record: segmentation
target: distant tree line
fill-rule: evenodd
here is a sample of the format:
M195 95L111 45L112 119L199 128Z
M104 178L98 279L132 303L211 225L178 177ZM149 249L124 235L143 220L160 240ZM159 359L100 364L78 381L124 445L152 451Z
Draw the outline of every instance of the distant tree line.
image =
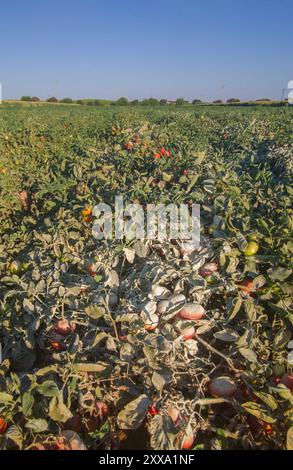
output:
M21 99L21 101L34 102L38 102L41 100L37 97L33 96L34 97L28 96L23 96Z
M84 99L74 100L69 97L64 98L60 100L53 96L48 98L46 101L50 103L75 104L86 106L101 106L105 105L118 106L135 106L139 105L152 107L157 106L167 106L204 105L210 104L217 105L228 104L228 105L251 106L255 104L269 104L272 106L281 106L287 104L287 100L281 101L273 101L267 98L258 99L253 101L242 101L237 98L231 98L226 100L226 103L221 99L216 99L211 103L203 101L199 99L194 99L190 102L181 97L180 97L175 100L159 99L152 97L139 101L139 99L129 100L125 97L120 97L115 101L95 99ZM20 100L27 102L41 102L40 98L33 96L23 96Z

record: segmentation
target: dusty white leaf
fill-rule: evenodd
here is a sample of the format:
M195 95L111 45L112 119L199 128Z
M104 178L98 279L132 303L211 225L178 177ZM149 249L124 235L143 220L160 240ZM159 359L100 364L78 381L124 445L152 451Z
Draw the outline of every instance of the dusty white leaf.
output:
M127 404L125 408L118 414L117 419L117 424L120 429L130 429L134 430L139 428L146 416L151 402L150 402L149 398L145 395L141 395L136 399Z
M250 362L255 363L257 362L257 357L255 353L251 349L247 348L239 348L239 351L242 356Z
M197 355L199 347L198 348L198 343L197 341L193 339L189 339L184 341L184 345L190 355L194 356Z
M239 337L238 333L237 333L232 330L224 329L226 330L224 330L214 333L214 336L215 338L225 342L233 342L238 340L239 338Z
M148 297L157 302L163 300L165 300L169 298L171 294L169 290L166 288L162 286L158 285L154 285Z
M127 260L130 264L133 264L135 257L135 251L131 249L127 248L124 248L124 253Z
M120 283L119 282L119 278L118 274L115 270L111 270L108 274L108 277L106 282L105 285L107 285L111 287L119 287Z

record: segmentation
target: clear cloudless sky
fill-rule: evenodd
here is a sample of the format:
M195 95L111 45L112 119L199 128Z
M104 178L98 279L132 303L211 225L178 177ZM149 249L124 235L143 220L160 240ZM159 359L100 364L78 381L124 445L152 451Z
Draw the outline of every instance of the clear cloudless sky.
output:
M279 99L289 80L293 80L293 0L25 0L6 0L1 2L0 45L0 78L3 90L3 98L17 98L23 95L34 95L44 98L57 94L61 97L115 99L123 95L130 99L151 97L174 99L181 96L187 99L224 99L234 97L243 99L270 98Z

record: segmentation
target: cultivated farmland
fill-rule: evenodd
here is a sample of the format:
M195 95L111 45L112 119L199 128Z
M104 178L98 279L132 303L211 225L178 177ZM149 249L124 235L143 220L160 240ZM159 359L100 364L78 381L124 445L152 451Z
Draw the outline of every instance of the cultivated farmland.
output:
M291 108L196 107L187 109L135 108L109 108L93 109L75 106L39 105L35 107L12 105L0 108L0 448L5 449L206 449L293 449L292 405L293 401L292 350L292 234L293 116ZM113 205L116 195L123 195L126 203L196 203L201 205L201 247L193 250L176 241L97 241L92 234L92 207L100 201Z

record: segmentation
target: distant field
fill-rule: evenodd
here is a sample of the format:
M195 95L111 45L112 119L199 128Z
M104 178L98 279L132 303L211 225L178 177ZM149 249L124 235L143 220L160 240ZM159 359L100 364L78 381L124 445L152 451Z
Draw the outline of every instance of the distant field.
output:
M289 104L286 101L274 100L269 101L265 100L263 101L260 100L256 101L244 101L237 103L199 103L194 105L190 103L178 106L181 107L192 107L190 108L201 106L221 107L250 106L268 106L266 107L285 106ZM42 105L46 104L53 105L64 105L69 106L76 105L83 106L75 101L71 103L63 103L60 100L60 103L53 103L45 101L40 101L32 102L34 101L11 100L4 100L3 103L6 104L36 105ZM115 103L110 100L99 100L100 104L95 106L111 106ZM179 108L175 103L172 104L164 105L163 106L159 105L155 106L155 108L170 108L174 109ZM85 98L81 100L84 106L89 103L93 103L97 100L88 98L90 99ZM140 103L134 106L145 106ZM131 102L128 106L128 107L132 107Z

